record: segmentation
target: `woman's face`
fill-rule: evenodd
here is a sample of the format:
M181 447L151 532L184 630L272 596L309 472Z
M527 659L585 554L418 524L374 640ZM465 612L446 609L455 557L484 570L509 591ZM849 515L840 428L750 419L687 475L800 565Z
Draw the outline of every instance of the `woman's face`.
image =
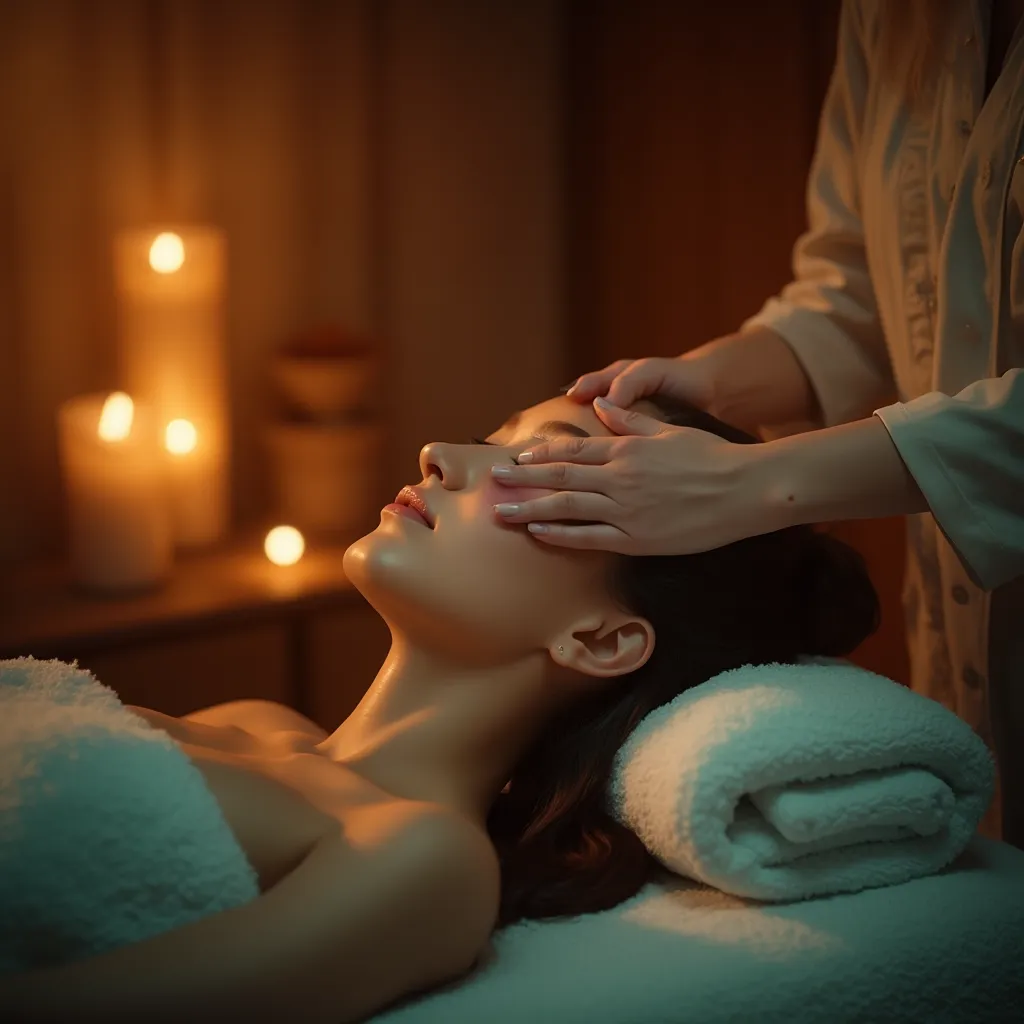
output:
M590 408L559 396L517 413L487 438L488 444L433 442L420 452L421 482L413 487L426 505L432 525L385 508L378 527L348 548L343 562L348 577L391 626L418 645L458 659L488 662L510 661L548 647L568 628L600 628L601 619L617 612L605 585L611 553L556 548L535 539L522 524L505 524L494 510L494 504L541 496L552 491L502 486L491 477L492 465L512 464L516 455L541 440L566 435L607 436L609 432Z

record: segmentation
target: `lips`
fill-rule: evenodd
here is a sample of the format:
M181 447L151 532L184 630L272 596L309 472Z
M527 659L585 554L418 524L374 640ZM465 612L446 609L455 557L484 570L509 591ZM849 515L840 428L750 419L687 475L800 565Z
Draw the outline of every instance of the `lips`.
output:
M407 486L402 488L396 497L395 503L406 506L418 513L430 528L434 529L434 518L422 495L413 487Z

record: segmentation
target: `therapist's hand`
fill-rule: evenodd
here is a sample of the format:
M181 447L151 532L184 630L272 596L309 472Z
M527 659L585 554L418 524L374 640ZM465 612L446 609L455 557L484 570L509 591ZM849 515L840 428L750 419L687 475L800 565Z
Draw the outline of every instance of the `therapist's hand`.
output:
M633 360L625 359L616 361L602 369L584 374L566 392L567 396L581 403L591 403L595 398L604 396L614 405L625 408L648 396L661 395L689 402L706 411L713 412L716 398L716 367L711 344L675 358L652 357Z
M536 540L558 547L603 550L632 555L674 555L700 552L778 528L761 495L757 459L759 446L735 444L706 431L671 425L645 415L605 404L601 398L593 402L596 415L618 436L558 439L536 445L520 454L518 466L496 467L495 480L521 487L553 489L557 492L513 505L513 514L503 514L500 504L494 514L507 523L526 523Z

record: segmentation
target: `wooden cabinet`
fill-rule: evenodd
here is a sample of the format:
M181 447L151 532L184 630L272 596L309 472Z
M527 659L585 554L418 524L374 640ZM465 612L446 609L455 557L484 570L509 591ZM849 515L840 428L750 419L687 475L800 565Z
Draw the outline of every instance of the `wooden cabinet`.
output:
M178 716L205 706L241 698L262 698L291 705L330 731L353 709L374 677L389 648L390 637L383 621L346 579L341 566L345 545L312 548L298 565L285 569L268 564L254 537L209 554L181 559L171 580L158 591L128 598L103 598L75 592L62 565L34 565L6 574L0 582L0 659L28 656L76 661L117 692L122 701Z
M117 692L123 702L155 709L170 715L179 716L205 706L241 698L262 698L288 704L293 702L295 682L290 676L288 627L281 623L220 629L193 635L154 638L134 643L117 643L85 653L78 658L79 664Z

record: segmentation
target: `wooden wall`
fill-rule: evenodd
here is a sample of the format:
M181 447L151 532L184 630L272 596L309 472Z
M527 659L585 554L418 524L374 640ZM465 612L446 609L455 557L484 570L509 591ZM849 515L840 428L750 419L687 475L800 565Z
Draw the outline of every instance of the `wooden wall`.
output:
M64 503L57 457L55 418L59 404L73 395L118 387L111 240L120 227L191 220L215 223L228 233L227 325L235 526L262 521L271 505L264 427L277 408L267 369L273 353L295 332L331 320L374 339L383 364L378 403L387 445L370 519L401 485L418 479L417 453L425 441L487 433L516 409L554 391L563 376L562 135L562 26L559 0L523 0L499 5L473 0L37 0L0 6L0 117L8 131L0 150L0 436L0 564L60 553L64 546Z
M790 278L791 245L806 224L804 194L820 109L834 58L839 0L777 0L771 4L739 0L718 4L665 3L658 0L580 0L567 6L569 147L567 183L570 375L625 357L673 356L735 329ZM902 681L909 679L900 597L904 545L902 519L834 524L834 531L864 552L883 603L883 627L853 655L858 663Z

